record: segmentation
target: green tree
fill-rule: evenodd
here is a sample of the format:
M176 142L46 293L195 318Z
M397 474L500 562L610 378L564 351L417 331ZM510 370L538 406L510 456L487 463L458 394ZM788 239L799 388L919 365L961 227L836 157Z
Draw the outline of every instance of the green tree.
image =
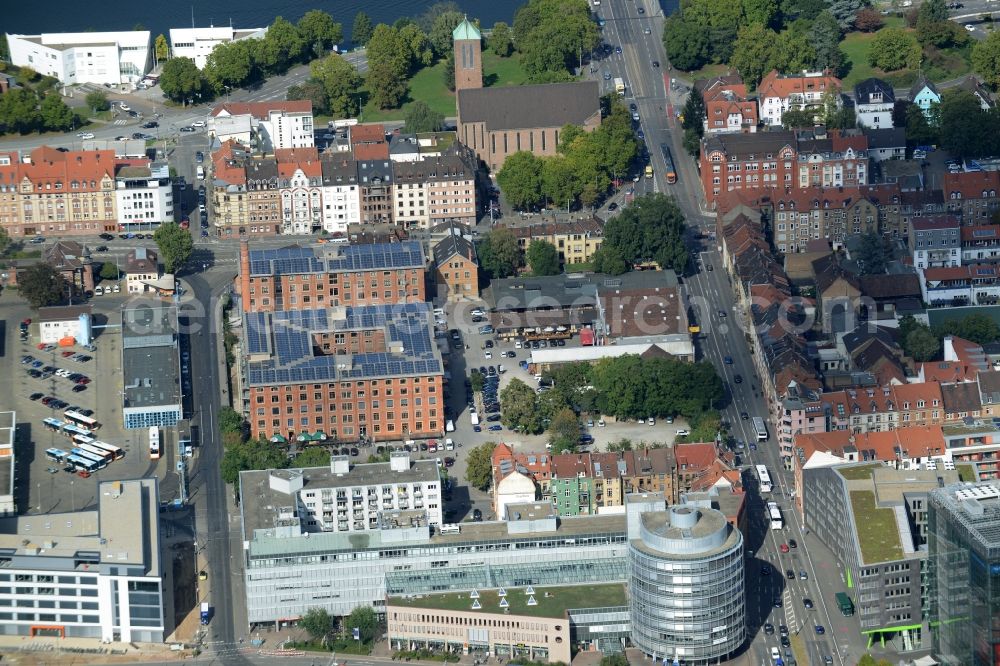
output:
M971 60L974 71L982 77L994 89L1000 86L1000 31L991 31L984 40L977 41L972 49Z
M663 268L669 268L681 273L686 269L690 257L684 241L684 218L674 199L658 193L638 197L623 212L606 223L602 247L616 248L625 262L633 264L645 261L656 261Z
M372 102L380 109L397 108L407 93L407 76L410 70L411 55L398 30L384 24L378 24L367 44L368 70L367 83Z
M284 73L290 65L300 60L305 49L306 43L296 26L279 15L269 27L265 36L256 46L260 64L267 71L273 73Z
M836 20L842 30L847 30L854 24L856 13L868 4L868 0L832 0L829 6L829 10Z
M363 83L363 79L352 64L338 54L332 53L323 58L312 62L310 66L310 72L312 77L321 84L325 92L331 115L340 118L346 118L355 117L359 110L359 92Z
M0 60L9 61L10 59L9 48L7 40L5 33L0 33Z
M260 63L259 59L262 53L263 49L258 40L241 40L232 42L220 44L213 48L207 59L203 74L217 92L238 88L259 77L260 73L259 67Z
M468 483L479 490L486 490L492 485L492 453L496 445L488 442L473 448L466 457L466 467L465 478Z
M330 465L330 453L323 448L318 446L314 446L305 449L296 455L291 464L291 467L296 468L323 467Z
M316 57L321 57L333 47L343 41L343 26L334 20L330 14L317 8L305 13L296 24L299 34L307 46L312 49Z
M841 29L836 19L828 10L824 10L815 19L810 30L811 41L816 55L814 64L817 69L823 70L828 69L838 73L843 65L843 54L840 49Z
M693 128L685 129L682 141L685 152L686 152L693 157L697 157L700 151L701 138Z
M226 448L220 466L220 470L224 481L238 486L239 472L248 470L283 469L287 467L289 461L283 449L265 440L259 439L251 439L245 442L232 442Z
M628 266L619 251L610 245L603 245L594 253L592 259L592 267L595 272L611 275L620 275L628 271Z
M792 129L813 127L814 123L815 113L812 109L800 109L792 108L782 114L782 126L786 129Z
M880 235L876 232L869 232L862 235L858 249L857 261L860 275L877 275L886 273L888 261L887 251Z
M696 89L692 89L684 105L682 112L683 117L682 128L685 130L692 130L696 133L698 137L702 136L704 130L705 112L705 106L703 98L700 92Z
M38 107L38 99L36 93L30 88L13 88L0 96L0 125L8 132L14 132L22 134L28 133L39 129L43 123Z
M439 58L444 56L449 52L453 50L453 45L452 34L455 28L465 19L465 15L461 12L456 10L450 10L442 12L435 17L428 32L429 39L435 54Z
M60 272L56 271L49 263L35 263L18 273L18 291L27 301L32 309L61 304L66 296L67 283Z
M940 144L957 159L979 156L984 153L984 144L982 140L982 124L984 116L978 101L971 92L959 89L944 91L940 106Z
M919 362L931 361L939 355L941 346L940 340L928 329L921 327L909 333L903 340L903 347L906 354Z
M399 28L399 36L409 54L409 68L411 73L415 72L418 68L433 65L435 55L428 37L414 22Z
M508 157L497 174L497 181L508 203L516 209L523 210L537 205L542 201L541 180L543 160L528 151L519 151Z
M508 57L511 53L513 48L512 39L512 31L506 22L499 21L494 24L491 34L488 39L488 44L491 51L496 55L500 57Z
M1000 327L989 317L979 314L972 314L960 319L952 319L935 326L933 333L940 338L950 334L980 344L986 344L1000 339Z
M168 59L170 54L168 41L164 34L159 34L155 40L154 47L155 59L158 61L164 61Z
M100 273L100 277L105 280L117 280L120 276L120 272L118 266L113 262L104 262L101 267Z
M593 50L600 42L599 28L592 18L587 0L531 0L514 14L514 45L522 55L522 65L532 81L539 82L565 80L570 76L570 71L581 63L581 54Z
M674 13L665 20L662 40L669 61L677 68L686 71L692 71L698 69L710 61L711 47L710 41L707 31L693 21L685 19L683 10Z
M329 115L330 111L329 100L325 86L321 82L314 78L309 78L301 84L289 86L286 92L286 99L291 101L294 100L308 100L311 102L314 115ZM318 61L313 61L313 65Z
M109 104L107 96L103 91L90 91L85 97L85 103L88 109L94 112L99 112L107 110L109 108Z
M619 654L606 655L601 658L600 666L629 666L629 663L625 655L618 653Z
M480 259L480 266L493 278L505 278L516 274L517 270L525 263L516 237L509 229L498 227L486 233L478 248L478 252Z
M244 421L242 415L231 407L226 406L221 408L217 417L220 429L223 434L228 433L240 433L242 429Z
M886 71L894 71L906 68L916 69L920 64L922 53L920 46L915 37L910 33L900 28L885 28L877 33L872 41L867 58L869 64Z
M10 247L12 241L7 231L0 226L0 256L4 255Z
M816 57L815 51L809 35L806 31L788 29L779 33L771 53L771 66L780 72L787 73L799 72L812 67Z
M345 632L353 632L354 629L358 629L361 642L365 644L371 643L377 635L379 626L377 617L374 610L370 606L366 605L355 608L344 620L344 625Z
M71 109L67 106L58 93L51 92L42 99L40 107L40 113L43 125L49 130L64 131L69 130L74 127L76 118Z
M774 0L742 0L744 22L748 24L758 23L765 26L770 26L778 14L778 3Z
M333 627L333 619L329 613L323 608L315 607L310 609L299 619L299 626L305 630L313 640L318 640L325 641Z
M750 24L739 29L733 49L729 64L738 70L748 87L755 87L767 72L772 68L774 49L777 39L777 34L773 31L760 24Z
M925 145L936 144L938 141L938 134L935 128L931 125L923 111L919 106L911 103L907 105L905 113L905 127L907 142L910 145Z
M534 276L542 276L557 275L561 272L558 252L553 244L543 240L533 240L527 249L526 254L527 262Z
M193 248L192 236L189 231L182 229L174 222L162 224L154 233L153 238L157 244L164 263L164 268L167 273L173 273L190 259Z
M351 36L351 40L354 44L363 46L367 45L374 31L374 26L369 16L365 12L361 11L355 15L352 26Z
M554 414L548 429L549 435L549 442L552 446L552 454L574 452L580 435L580 424L579 419L572 409L566 407Z
M451 0L442 0L431 5L416 19L416 23L426 32L429 34L433 28L434 22L441 14L452 12L462 13L461 7L455 2Z
M207 92L207 81L203 73L197 67L192 59L183 57L169 59L163 66L159 83L163 94L172 101L185 104L197 101Z
M454 53L450 51L444 59L444 67L442 70L442 76L447 89L453 93L455 90L455 80L454 57Z
M404 115L405 121L405 131L409 133L416 133L435 132L440 131L444 124L444 116L430 108L428 104L422 100L418 100L406 106Z
M575 161L563 156L553 156L542 160L541 186L543 197L557 207L570 207L580 194L582 188L576 172L576 165Z
M470 373L470 383L473 392L481 392L485 385L485 379L479 371L474 369Z
M537 397L536 392L519 379L513 378L508 385L501 390L499 396L501 405L503 425L512 430L528 434L537 434L543 431L537 405Z

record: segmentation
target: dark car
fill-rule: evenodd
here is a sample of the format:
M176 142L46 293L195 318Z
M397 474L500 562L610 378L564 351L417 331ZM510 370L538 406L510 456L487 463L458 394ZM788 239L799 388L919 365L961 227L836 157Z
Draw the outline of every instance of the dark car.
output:
M824 635L825 633L825 629L823 625L815 625L815 633L818 635Z
M796 540L792 539L789 539L788 543L789 547L793 549L797 548L797 544Z
M645 10L643 7L639 7L638 10L637 10L640 15L645 14Z
M103 240L108 241L110 241L114 239L114 237L112 234L108 233L104 232L106 233L102 233L98 236Z
M780 597L776 597L773 602L773 606L776 608L782 608L783 606L783 602L781 598Z
M734 377L734 381L736 384L740 384L744 381L743 380L742 376L740 374L736 374Z
M813 609L814 607L813 601L809 598L803 598L803 604L806 609Z
M144 134L140 132L137 132L132 134L132 139L139 140L143 138Z
M444 463L446 467L452 467L455 463L456 462L455 458L451 457L445 457L444 459Z
M782 646L782 647L786 648L790 647L790 641L788 637L786 636L781 636L780 638L780 642Z
M29 399L33 401L37 401L44 397L44 394L39 392L35 392L37 393L32 393L29 397Z
M742 420L749 420L749 414L746 412L740 412L740 416Z
M87 390L87 386L82 384L78 384L72 388L72 392L79 393L84 391Z
M76 410L78 411L85 416L92 416L94 413L94 411L89 409L79 409L81 410Z
M610 211L614 211L618 208L618 204L614 202L608 206L608 210Z
M197 164L198 163L203 163L204 159L204 155L202 151L197 151L195 156Z
M495 424L488 427L488 430L492 432L498 432L503 430L502 426L498 424Z
M103 245L95 247L95 251L99 253L104 253L109 251L109 250L108 246Z
M31 369L27 371L29 375L33 378L41 378L42 374L39 370Z
M353 456L358 456L359 454L359 449L354 447L353 446L350 450L350 455Z
M500 414L490 414L492 415L488 416L486 420L489 422L497 422L501 420L501 418Z
M483 515L480 509L474 509L472 514L474 522L475 521L482 521Z
M149 121L149 122L142 124L141 127L145 129L151 129L156 128L159 126L158 122L154 121Z
M652 62L652 66L655 68L659 68L660 66L660 62L656 60L653 60Z
M765 623L764 627L764 631L766 635L773 635L775 631L774 626L770 623Z
M786 578L790 580L794 580L795 578L795 574L793 570L789 569L787 570L786 571Z

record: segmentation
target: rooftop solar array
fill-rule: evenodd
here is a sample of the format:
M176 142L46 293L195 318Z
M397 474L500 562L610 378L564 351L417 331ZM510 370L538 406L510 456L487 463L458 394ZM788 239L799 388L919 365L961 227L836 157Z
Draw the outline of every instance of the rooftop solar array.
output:
M249 380L251 385L283 383L301 383L414 375L437 374L443 372L443 363L433 337L429 303L412 303L399 305L385 305L247 314L245 332L249 355L264 354L270 358L249 363ZM319 333L359 331L383 328L388 349L400 347L399 351L387 351L347 355L314 355L312 344L313 335Z
M424 258L420 243L415 241L366 244L329 244L303 247L298 246L250 251L250 267L251 275L259 276L297 274L327 273L424 267Z

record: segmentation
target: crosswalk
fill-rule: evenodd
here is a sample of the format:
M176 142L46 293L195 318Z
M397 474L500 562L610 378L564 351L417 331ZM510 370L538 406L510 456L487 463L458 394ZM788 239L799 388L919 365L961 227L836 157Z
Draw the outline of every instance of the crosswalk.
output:
M118 119L114 121L114 125L119 126L123 126L127 124L129 120L125 119Z

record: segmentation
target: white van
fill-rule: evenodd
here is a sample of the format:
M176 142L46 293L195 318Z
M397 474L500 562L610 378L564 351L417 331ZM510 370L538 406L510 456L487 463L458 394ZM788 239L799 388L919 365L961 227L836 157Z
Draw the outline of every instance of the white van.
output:
M446 432L452 432L456 429L455 428L453 421L449 419L446 423Z
M196 170L196 175L198 179L204 179L205 176L204 167L199 165Z
M104 287L98 286L94 289L94 294L97 295L103 295L104 291Z

